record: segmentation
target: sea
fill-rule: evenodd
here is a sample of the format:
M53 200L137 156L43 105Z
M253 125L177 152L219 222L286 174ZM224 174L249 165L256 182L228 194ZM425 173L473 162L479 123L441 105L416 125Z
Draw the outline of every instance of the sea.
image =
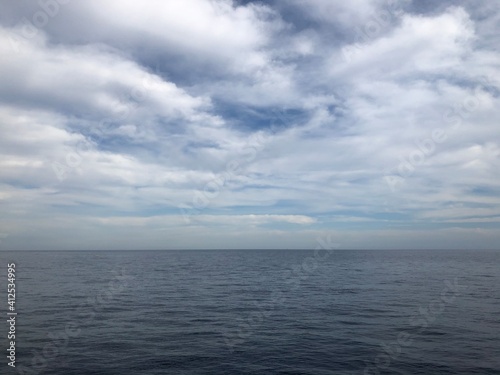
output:
M172 251L25 251L0 253L0 311L4 322L0 326L1 361L0 374L103 375L134 374L216 375L257 374L273 375L420 374L500 374L500 251L470 250L372 250L178 250ZM9 305L8 284L14 284L15 300ZM11 340L14 344L14 358L10 357ZM7 339L14 332L15 339Z

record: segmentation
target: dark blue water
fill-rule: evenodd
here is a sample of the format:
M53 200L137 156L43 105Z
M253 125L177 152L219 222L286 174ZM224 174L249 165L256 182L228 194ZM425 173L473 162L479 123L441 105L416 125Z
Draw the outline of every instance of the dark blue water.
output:
M10 368L4 355L0 367L3 374L195 374L500 374L500 251L340 251L315 254L311 251L177 251L155 252L4 252L0 254L1 280L0 306L2 317L7 317L6 268L8 262L16 262L17 278L16 369ZM6 353L8 324L1 327L2 352Z

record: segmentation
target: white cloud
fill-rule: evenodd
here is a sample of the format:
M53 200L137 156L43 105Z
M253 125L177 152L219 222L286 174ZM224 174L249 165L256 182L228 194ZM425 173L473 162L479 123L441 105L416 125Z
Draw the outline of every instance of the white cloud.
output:
M344 247L419 245L423 247L447 247L452 239L458 246L467 235L490 246L497 237L480 224L498 222L500 180L495 172L499 169L498 97L500 81L497 50L492 48L491 17L481 20L484 4L473 12L470 7L442 7L434 13L412 14L410 4L402 1L398 15L360 45L354 45L360 30L389 6L383 1L332 2L323 0L280 2L275 7L253 4L242 6L230 1L163 2L151 0L145 5L93 1L69 4L32 38L22 38L23 29L13 20L0 26L0 69L4 82L0 87L0 180L1 232L9 235L1 245L22 248L36 241L42 247L78 247L79 240L95 248L126 234L137 236L130 244L121 239L113 246L136 247L160 248L168 239L170 247L261 247L306 247L328 228L343 238ZM220 188L186 223L178 207L189 205L217 180ZM238 163L239 171L228 175L228 162ZM396 190L387 184L386 176L397 177ZM255 146L250 135L259 133L264 141ZM21 38L17 54L12 48L12 37ZM27 12L13 4L7 14ZM447 228L425 229L428 221ZM22 228L29 228L29 239L22 240ZM346 61L344 47L355 48ZM443 133L440 141L433 140L438 129ZM155 70L155 61L160 61L161 69Z
M333 75L346 74L351 78L355 74L358 81L370 78L377 78L384 77L391 79L411 78L425 74L446 74L451 73L450 69L462 72L461 65L471 51L471 44L474 39L474 26L467 13L461 8L449 8L445 13L435 16L422 16L406 14L402 19L402 23L387 34L361 44L357 42L344 48L350 48L349 59L345 60L345 54L336 52L332 61L332 71Z

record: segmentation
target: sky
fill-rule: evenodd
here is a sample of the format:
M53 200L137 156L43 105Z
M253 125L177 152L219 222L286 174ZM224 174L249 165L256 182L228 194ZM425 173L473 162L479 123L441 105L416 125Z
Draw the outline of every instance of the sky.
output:
M74 0L6 1L0 2L0 250L217 249L313 249L325 241L343 249L500 249L500 69L500 6L493 1L367 0L282 0L260 1L200 0Z

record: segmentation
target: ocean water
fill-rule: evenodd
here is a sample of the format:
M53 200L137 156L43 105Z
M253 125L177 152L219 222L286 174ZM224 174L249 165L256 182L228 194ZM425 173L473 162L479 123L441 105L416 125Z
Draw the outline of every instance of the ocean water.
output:
M16 263L16 368L9 367L4 354L0 374L50 374L54 375L103 374L177 374L315 374L500 374L500 252L490 251L274 251L219 251L28 252L0 252L0 310L3 317L7 317L7 263ZM8 353L8 325L5 321L0 331L3 354Z

